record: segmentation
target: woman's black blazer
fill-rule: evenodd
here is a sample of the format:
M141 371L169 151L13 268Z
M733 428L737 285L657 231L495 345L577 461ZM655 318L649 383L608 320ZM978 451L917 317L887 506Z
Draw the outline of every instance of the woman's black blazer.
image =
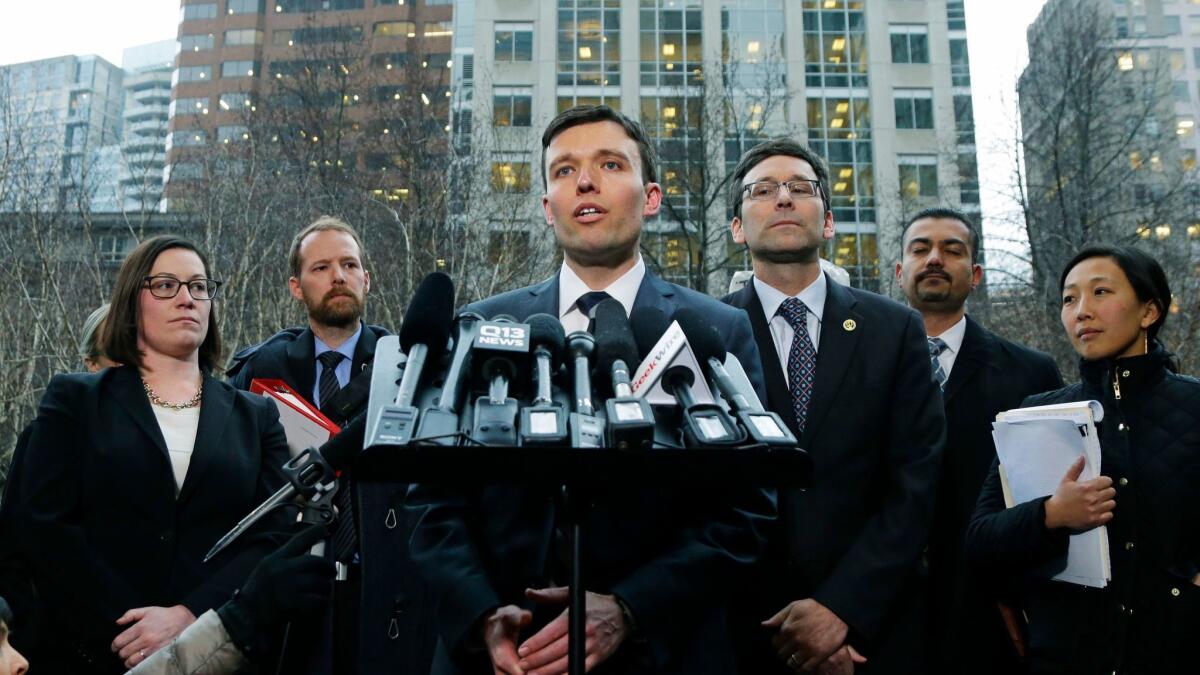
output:
M96 374L59 374L50 381L32 425L21 488L25 505L27 553L36 564L35 583L48 611L52 637L62 647L105 663L113 658L107 646L121 630L114 621L131 607L186 605L195 616L226 601L269 547L251 537L204 565L203 555L232 526L285 482L281 468L289 456L277 410L265 398L249 395L205 375L198 431L189 467L178 497L167 448L135 367L115 367Z

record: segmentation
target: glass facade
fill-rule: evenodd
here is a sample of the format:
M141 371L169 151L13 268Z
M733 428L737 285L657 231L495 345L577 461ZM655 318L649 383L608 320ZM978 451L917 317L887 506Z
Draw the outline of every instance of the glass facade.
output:
M803 0L804 13L803 17L806 67L806 83L808 87L866 87L868 79L866 24L864 12L864 2L849 2L841 0Z

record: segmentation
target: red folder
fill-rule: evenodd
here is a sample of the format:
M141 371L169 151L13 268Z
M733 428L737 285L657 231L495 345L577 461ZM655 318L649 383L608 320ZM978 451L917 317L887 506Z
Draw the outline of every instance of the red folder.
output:
M340 427L323 415L319 410L280 379L255 378L251 381L250 392L266 396L275 402L279 410L280 418L293 457L305 449L311 447L318 447L339 431Z

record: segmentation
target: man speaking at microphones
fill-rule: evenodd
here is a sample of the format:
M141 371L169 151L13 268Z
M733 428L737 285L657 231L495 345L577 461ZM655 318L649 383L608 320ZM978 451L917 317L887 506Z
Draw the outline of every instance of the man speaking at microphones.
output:
M730 673L734 667L725 614L726 594L737 588L764 547L764 528L774 516L774 491L754 488L690 489L664 486L656 490L614 489L593 496L583 554L587 592L587 668L600 673ZM440 641L432 672L440 674L489 672L538 675L567 672L567 573L571 562L558 508L558 486L455 488L422 484L411 487L406 506L416 523L411 543L412 555L431 586ZM663 281L647 270L638 250L644 220L657 214L664 193L656 181L656 160L643 128L636 122L605 106L580 106L558 114L542 137L543 210L565 257L560 271L545 282L485 299L466 308L488 318L506 313L521 322L538 313L557 317L568 334L588 329L594 305L609 297L621 303L626 314L638 307L655 307L668 318L685 307L704 313L723 335L725 349L739 358L762 397L760 358L745 314L704 295ZM580 373L578 359L590 351L589 338L567 336L567 357L573 372ZM577 397L572 419L592 415L592 402Z

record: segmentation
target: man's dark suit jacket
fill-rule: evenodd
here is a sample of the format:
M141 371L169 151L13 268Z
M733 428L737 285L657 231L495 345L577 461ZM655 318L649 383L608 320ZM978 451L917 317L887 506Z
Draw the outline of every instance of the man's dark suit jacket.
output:
M401 510L407 485L399 484L355 482L351 471L361 564L361 587L358 629L358 674L365 675L374 673L427 672L435 639L430 623L426 589L408 554L408 533ZM254 378L281 379L307 400L311 398L315 383L316 360L314 335L309 328L296 328L282 331L261 344L244 349L236 354L228 371L231 384L240 389L247 389ZM363 323L352 361L351 377L371 375L362 371L373 362L378 338L392 334L384 328ZM325 672L332 667L330 645L320 645L313 672ZM359 408L348 412L350 418L367 408L364 400Z
M639 635L623 644L613 658L594 673L675 673L727 675L735 665L726 624L725 599L749 580L747 574L764 549L764 528L774 515L774 490L738 487L718 491L664 487L659 489L619 490L595 496L588 522L585 557L589 591L615 594L627 603L636 618ZM413 556L431 584L440 639L434 674L491 672L479 632L481 617L496 607L511 604L534 610L534 624L521 634L525 640L564 608L536 608L524 598L523 589L566 584L566 579L554 573L555 486L458 488L420 484L411 487L407 507L416 524L412 541ZM729 350L739 358L753 383L762 383L757 351L745 316L704 295L663 281L647 272L633 305L658 308L669 318L684 307L702 311L721 333ZM558 275L546 282L490 298L467 307L488 318L505 312L521 320L537 312L558 316Z
M125 672L108 646L122 629L115 622L128 608L183 604L196 616L227 601L270 546L254 546L254 536L246 537L208 564L201 562L208 549L240 519L285 483L281 468L289 453L275 407L206 375L196 439L187 474L177 496L169 453L135 366L109 368L97 374L57 375L50 381L32 425L20 486L27 522L27 554L38 563L34 579L48 615L46 637L60 645L55 662L35 664L39 672ZM280 526L284 520L274 517L263 525ZM93 665L81 667L80 657Z
M929 552L930 565L932 664L938 673L993 673L1003 675L1019 671L1020 666L995 602L1004 595L994 582L975 577L964 555L964 538L983 483L996 456L991 432L996 413L1019 407L1025 397L1064 386L1052 358L994 335L967 316L965 337L943 391L947 423L947 436Z
M24 460L31 427L27 426L20 433L11 458L2 501L0 501L0 596L10 604L14 617L10 629L10 641L17 650L37 664L40 653L41 604L32 583L34 570L37 566L18 543L26 536L21 511L20 478L23 473Z
M815 383L804 433L796 435L813 460L812 486L805 490L781 490L778 530L758 592L758 603L733 629L752 636L743 642L741 671L755 674L785 671L758 624L795 600L811 597L838 615L850 628L849 641L869 658L868 665L855 669L864 673L921 671L920 636L925 626L918 605L921 555L928 538L945 430L940 396L933 380L923 321L915 311L876 294L839 285L827 277L827 293L818 348ZM769 405L796 432L792 400L767 321L752 282L723 300L747 311L762 358Z

